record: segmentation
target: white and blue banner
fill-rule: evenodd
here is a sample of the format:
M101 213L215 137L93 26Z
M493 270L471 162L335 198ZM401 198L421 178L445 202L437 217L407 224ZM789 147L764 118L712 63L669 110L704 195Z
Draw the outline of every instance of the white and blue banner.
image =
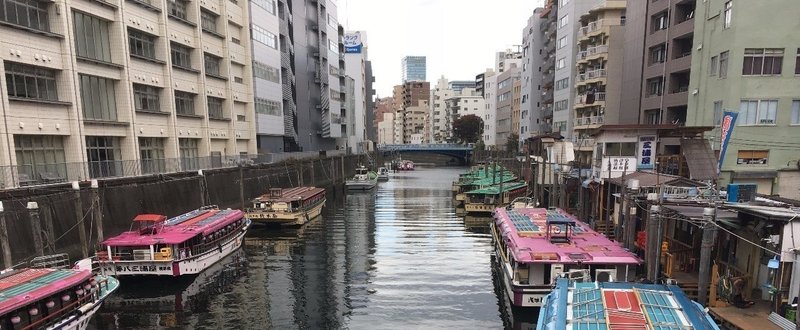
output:
M719 174L721 170L728 145L734 129L736 120L739 114L735 112L724 111L721 123L721 136L720 141L721 141L717 172Z
M344 50L346 54L358 54L362 52L363 44L360 32L356 31L356 32L345 33L343 42L344 46Z

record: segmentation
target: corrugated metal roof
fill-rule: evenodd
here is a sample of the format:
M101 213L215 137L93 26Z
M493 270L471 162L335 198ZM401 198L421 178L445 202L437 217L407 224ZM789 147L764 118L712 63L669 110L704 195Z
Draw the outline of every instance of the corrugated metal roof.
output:
M714 180L717 176L717 158L708 141L704 139L681 139L681 149L690 171L690 177L695 180Z

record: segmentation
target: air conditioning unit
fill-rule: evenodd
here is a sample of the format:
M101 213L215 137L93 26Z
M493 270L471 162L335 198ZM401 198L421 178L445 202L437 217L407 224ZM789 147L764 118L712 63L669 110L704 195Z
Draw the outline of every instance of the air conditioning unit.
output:
M757 190L757 184L729 184L727 187L727 202L737 203L748 202L754 201L756 196Z

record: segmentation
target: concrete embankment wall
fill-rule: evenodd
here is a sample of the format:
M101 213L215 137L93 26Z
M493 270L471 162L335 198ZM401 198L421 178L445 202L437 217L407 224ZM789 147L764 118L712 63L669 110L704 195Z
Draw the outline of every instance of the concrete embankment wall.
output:
M27 208L28 202L37 202L39 209L34 211L38 216L41 229L40 236L44 247L44 254L69 253L73 260L82 257L84 250L90 255L94 253L98 240L98 230L102 230L106 238L130 229L132 220L137 214L150 213L174 216L201 206L213 204L233 208L248 207L249 201L273 188L282 188L303 185L331 188L341 185L345 178L352 176L357 165L365 162L365 158L355 155L298 160L290 160L273 164L247 165L240 167L204 170L202 175L192 172L100 180L97 188L91 188L89 182L80 182L80 190L74 190L70 183L0 191L0 199L3 203L4 211L0 213L5 219L8 235L12 264L24 262L38 255L33 232L37 226L35 218ZM85 234L82 240L79 229L83 229ZM1 254L5 266L9 264Z

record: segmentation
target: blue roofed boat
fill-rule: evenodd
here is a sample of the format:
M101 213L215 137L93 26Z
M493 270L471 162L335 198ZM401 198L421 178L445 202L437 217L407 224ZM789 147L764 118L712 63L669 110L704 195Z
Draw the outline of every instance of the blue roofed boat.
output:
M554 290L546 297L537 322L537 330L567 330L664 329L720 330L718 326L699 304L689 299L679 287L670 285L650 284L623 282L576 282L562 277L557 282Z

